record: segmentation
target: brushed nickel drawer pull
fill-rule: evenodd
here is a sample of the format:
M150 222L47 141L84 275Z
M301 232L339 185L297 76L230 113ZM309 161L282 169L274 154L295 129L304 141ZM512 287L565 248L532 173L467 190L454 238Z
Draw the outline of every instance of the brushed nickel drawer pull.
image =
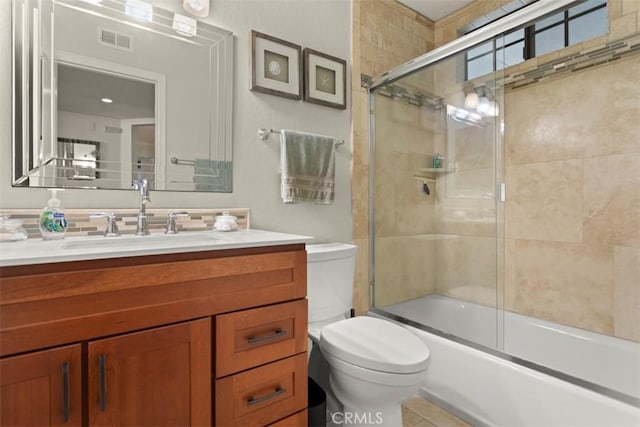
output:
M247 405L253 405L264 402L286 392L286 389L281 387L276 387L274 391L274 392L268 394L258 398L255 398L252 396L247 399Z
M68 423L70 416L70 395L69 372L70 362L64 362L62 368L62 379L63 397L63 422Z
M281 329L276 329L273 333L266 335L257 337L252 335L252 336L247 337L247 343L251 345L261 343L261 342L273 340L281 337L285 335L286 333L287 332Z
M106 354L99 354L99 397L100 409L103 413L106 409Z

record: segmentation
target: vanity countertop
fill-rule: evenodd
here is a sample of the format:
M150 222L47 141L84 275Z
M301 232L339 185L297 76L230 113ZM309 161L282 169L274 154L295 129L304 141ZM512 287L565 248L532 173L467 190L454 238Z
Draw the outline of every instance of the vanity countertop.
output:
M252 229L247 229L229 232L208 231L194 232L185 232L173 235L157 234L146 236L125 235L113 238L99 237L73 237L60 240L46 241L34 238L16 242L0 242L0 267L114 258L217 250L236 249L306 243L312 241L313 237Z

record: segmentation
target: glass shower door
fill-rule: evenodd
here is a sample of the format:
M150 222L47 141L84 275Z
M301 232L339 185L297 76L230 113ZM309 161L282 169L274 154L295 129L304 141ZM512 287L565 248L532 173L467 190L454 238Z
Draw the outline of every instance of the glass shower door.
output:
M501 247L498 243L502 233L499 223L501 204L499 200L501 161L501 71L493 72L467 81L471 58L483 53L466 51L372 90L372 146L373 206L372 235L373 307L433 330L487 347L500 348L502 296L498 271Z

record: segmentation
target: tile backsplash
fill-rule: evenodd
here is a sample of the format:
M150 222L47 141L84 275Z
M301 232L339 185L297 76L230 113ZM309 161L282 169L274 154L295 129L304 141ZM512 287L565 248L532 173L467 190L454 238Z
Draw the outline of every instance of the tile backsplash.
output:
M250 214L249 209L242 208L232 209L156 209L148 208L146 213L150 234L164 233L169 212L187 212L186 216L179 216L177 220L178 230L182 232L211 230L216 216L226 212L237 217L238 229L250 229ZM103 210L89 209L64 209L68 224L66 236L83 236L102 235L106 227L107 217L91 218L91 214L97 212L111 212L115 214L118 227L121 234L134 234L136 229L138 209L107 209ZM38 219L41 209L8 209L1 212L8 214L14 219L21 219L30 239L41 237L38 225Z

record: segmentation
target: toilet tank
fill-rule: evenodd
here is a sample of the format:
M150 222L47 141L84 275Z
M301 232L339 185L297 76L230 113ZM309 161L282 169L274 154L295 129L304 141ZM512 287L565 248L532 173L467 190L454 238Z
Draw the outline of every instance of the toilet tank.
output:
M307 287L309 315L309 323L321 322L342 316L347 317L353 302L353 288L355 264L355 255L357 251L357 246L349 244L337 243L306 245L307 257Z

